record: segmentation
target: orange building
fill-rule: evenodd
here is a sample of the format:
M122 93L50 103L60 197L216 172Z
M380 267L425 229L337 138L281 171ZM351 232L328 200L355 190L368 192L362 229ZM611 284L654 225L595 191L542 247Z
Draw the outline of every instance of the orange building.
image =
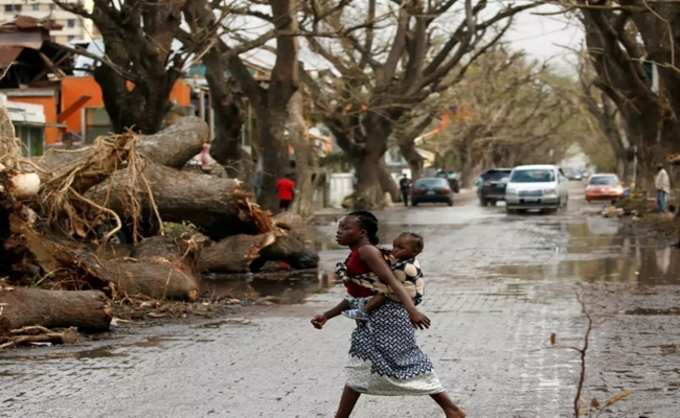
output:
M94 133L99 134L104 134L110 131L110 124L104 108L101 90L99 86L92 76L77 77L73 76L68 76L61 79L60 83L47 87L32 87L16 89L8 89L3 91L11 101L43 105L45 120L45 144L49 146L61 142L62 135L66 132L71 132L79 135L83 138L92 138ZM170 98L179 108L188 108L191 104L191 87L185 82L179 79L171 92ZM88 127L91 131L88 135Z
M88 125L94 124L95 111L103 112L104 107L101 89L93 77L89 76L82 77L68 76L61 80L61 99L60 104L61 112L58 117L57 121L64 124L67 131L75 133L85 138L92 135L87 134ZM191 88L185 81L178 80L171 91L170 100L180 107L185 108L191 105Z
M2 91L10 101L42 105L45 118L45 127L44 136L45 144L52 144L60 142L63 129L57 122L58 116L58 101L59 93L58 89L55 85L54 87L33 87L17 89L7 89Z

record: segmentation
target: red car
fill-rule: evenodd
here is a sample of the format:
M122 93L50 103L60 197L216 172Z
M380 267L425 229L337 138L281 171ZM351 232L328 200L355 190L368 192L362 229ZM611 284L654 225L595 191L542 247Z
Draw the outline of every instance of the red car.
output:
M585 197L588 202L599 200L616 200L624 196L625 190L617 175L613 174L593 174L589 180L585 190Z

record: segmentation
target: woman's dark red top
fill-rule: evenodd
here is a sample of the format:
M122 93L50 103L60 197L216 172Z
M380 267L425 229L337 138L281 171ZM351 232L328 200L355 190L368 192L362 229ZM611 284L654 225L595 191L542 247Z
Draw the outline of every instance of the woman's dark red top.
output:
M361 258L358 250L352 250L349 256L345 262L348 274L353 275L371 273L370 269ZM345 286L349 294L353 297L369 297L375 294L373 290L351 282L345 282Z

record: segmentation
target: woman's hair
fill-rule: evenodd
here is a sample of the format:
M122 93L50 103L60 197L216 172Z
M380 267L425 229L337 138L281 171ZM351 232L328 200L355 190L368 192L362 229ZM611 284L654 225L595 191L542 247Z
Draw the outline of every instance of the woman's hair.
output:
M368 239L371 244L376 245L379 243L379 239L377 235L378 227L378 219L370 212L361 210L352 212L347 216L351 216L356 218L361 228L367 231Z

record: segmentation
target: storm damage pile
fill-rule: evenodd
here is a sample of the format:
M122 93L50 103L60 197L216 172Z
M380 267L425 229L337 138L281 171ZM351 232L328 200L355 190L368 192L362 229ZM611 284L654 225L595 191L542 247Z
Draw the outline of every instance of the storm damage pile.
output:
M77 338L78 332L107 330L112 319L112 303L135 298L192 301L199 299L201 274L210 272L231 273L255 272L276 261L297 270L317 267L318 257L304 239L304 222L291 213L273 217L257 205L248 189L239 180L219 177L184 169L188 161L200 151L209 134L207 125L200 118L186 117L154 135L137 135L130 133L100 137L90 146L73 150L50 150L40 158L25 158L4 110L0 108L0 304L0 348L33 342L69 342ZM191 232L169 235L163 230L167 222L191 224Z

